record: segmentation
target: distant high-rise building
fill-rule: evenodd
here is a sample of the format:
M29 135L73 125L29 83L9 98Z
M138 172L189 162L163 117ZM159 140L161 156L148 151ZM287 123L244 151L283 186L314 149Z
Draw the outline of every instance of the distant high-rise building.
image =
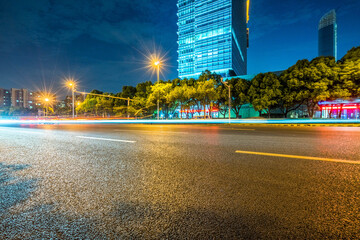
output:
M31 109L34 107L33 100L33 92L28 90L29 89L21 89L11 88L11 106L14 107L27 108Z
M321 19L319 23L318 32L318 55L321 56L330 56L335 57L336 60L337 58L337 27L336 12L335 10L331 10L331 11L325 14Z
M247 75L247 59L248 37L249 30L247 28L247 23L249 19L249 8L250 0L178 0L178 74L180 78L197 78L203 71L208 70L226 76Z
M0 88L0 108L4 108L12 106L11 105L11 95L10 90Z

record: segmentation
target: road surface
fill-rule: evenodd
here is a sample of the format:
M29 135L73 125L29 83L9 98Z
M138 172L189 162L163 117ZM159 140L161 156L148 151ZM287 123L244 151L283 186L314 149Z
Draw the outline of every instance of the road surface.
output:
M95 239L256 239L290 238L295 239L360 238L360 127L278 127L230 125L104 125L52 125L0 127L0 238L23 239L55 238L62 239L84 238Z

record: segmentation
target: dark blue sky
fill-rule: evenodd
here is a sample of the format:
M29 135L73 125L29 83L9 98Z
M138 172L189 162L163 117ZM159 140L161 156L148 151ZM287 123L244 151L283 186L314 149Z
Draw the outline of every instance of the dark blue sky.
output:
M73 76L79 80L81 89L89 90L96 89L118 93L123 85L135 85L139 82L156 79L143 67L147 64L144 56L158 48L167 53L168 67L161 78L172 79L177 77L177 33L176 0L38 0L34 1L20 0L0 0L0 88L22 87L36 90L44 86L60 89L63 85L62 79L68 76ZM317 56L317 25L322 15L334 8L338 9L338 53L341 58L351 47L360 45L360 0L253 0L251 4L250 29L250 43L248 65L248 74L286 69L300 59L311 59Z

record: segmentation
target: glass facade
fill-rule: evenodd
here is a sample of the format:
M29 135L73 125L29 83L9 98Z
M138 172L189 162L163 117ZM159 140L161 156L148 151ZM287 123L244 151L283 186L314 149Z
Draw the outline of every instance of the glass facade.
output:
M246 75L247 71L247 61L248 31L247 26L249 6L249 0L178 0L178 60L178 73L180 78L197 78L203 71L208 70L226 76Z
M319 49L318 55L321 56L330 56L335 57L336 60L337 58L337 31L336 12L334 9L326 14L322 17L319 23L318 33L319 37L318 41L318 51Z

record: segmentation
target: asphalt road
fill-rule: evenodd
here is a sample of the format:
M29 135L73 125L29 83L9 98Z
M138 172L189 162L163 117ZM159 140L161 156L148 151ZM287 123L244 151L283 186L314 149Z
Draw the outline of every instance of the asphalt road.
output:
M342 127L286 127L202 125L41 125L37 126L0 127L0 239L37 239L42 238L77 239L360 239L360 128Z

